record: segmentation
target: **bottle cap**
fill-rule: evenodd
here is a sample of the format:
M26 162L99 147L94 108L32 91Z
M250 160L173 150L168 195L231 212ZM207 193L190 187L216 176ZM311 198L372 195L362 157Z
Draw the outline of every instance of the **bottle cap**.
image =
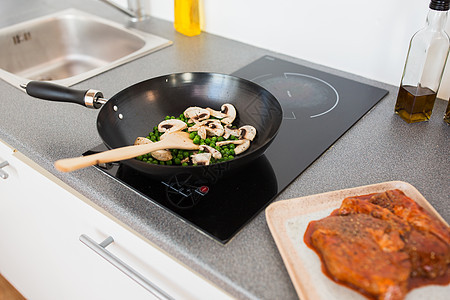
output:
M431 9L441 11L447 11L449 10L449 6L450 0L431 0L429 7Z

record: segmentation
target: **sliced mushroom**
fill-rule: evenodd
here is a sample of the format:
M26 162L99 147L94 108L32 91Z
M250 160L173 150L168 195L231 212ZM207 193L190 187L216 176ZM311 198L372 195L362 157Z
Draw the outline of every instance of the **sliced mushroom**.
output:
M151 156L156 159L160 161L168 161L172 159L173 157L170 150L159 150L151 152Z
M199 107L189 107L183 113L185 117L189 119L189 121L187 122L191 123L195 121L199 121L209 119L210 117L210 112L206 109Z
M242 139L240 140L229 140L218 142L216 144L217 146L221 146L229 144L233 144L237 145L234 150L235 154L237 155L247 150L250 146L250 140Z
M170 150L159 150L151 152L151 156L156 159L162 161L168 161L172 159L173 158ZM146 138L142 137L139 137L135 140L134 145L140 145L153 143L152 141Z
M198 136L202 139L206 139L207 137L207 128L209 127L204 126L200 126L202 127L199 127L197 132Z
M191 157L192 163L198 165L209 165L211 157L211 153L198 153L191 155Z
M244 143L246 141L244 140L227 140L223 141L217 142L216 143L217 146L221 146L231 144L239 145Z
M256 130L253 126L249 125L246 125L239 128L239 135L240 139L246 139L251 141L255 138L256 134Z
M223 119L223 118L227 117L227 114L220 112L222 111L217 111L212 109L208 107L209 108L206 108L210 113L211 116L219 119Z
M203 121L203 125L208 126L210 128L223 127L223 125L222 125L220 120L214 119L210 119Z
M224 132L223 136L226 140L227 139L231 136L234 136L239 137L240 133L239 129L232 129L230 124L224 126Z
M151 140L144 137L137 137L134 143L134 145L140 145L149 144L153 142Z
M224 132L224 128L220 121L215 119L210 119L205 121L205 124L207 132L211 135L220 136L222 136Z
M216 159L221 159L222 157L222 156L221 152L214 148L210 146L206 145L200 145L199 149L205 152L206 153L211 153L212 157Z
M220 121L223 123L226 124L232 124L236 117L236 111L235 107L231 104L224 104L221 106L221 110L224 114L228 115Z
M245 142L235 147L234 151L236 155L240 154L245 151L250 147L250 140L242 140Z
M176 119L169 119L161 122L158 126L158 131L160 132L164 132L164 134L170 133L172 132L184 130L186 127L187 129L187 124L184 122L180 120Z
M209 119L198 123L188 128L188 132L197 131L200 138L205 139L207 134L214 136L222 136L224 132L224 128L220 121L215 119Z
M220 126L215 126L211 127L207 126L205 127L207 132L210 134L208 135L218 136L222 136L224 133L224 128L221 124Z
M187 157L183 159L180 161L183 165L183 163L188 163L189 161L189 157Z
M205 125L205 123L209 120L205 120L203 121L196 121L195 124L189 127L188 126L188 130L189 132L198 131L198 130L200 127Z

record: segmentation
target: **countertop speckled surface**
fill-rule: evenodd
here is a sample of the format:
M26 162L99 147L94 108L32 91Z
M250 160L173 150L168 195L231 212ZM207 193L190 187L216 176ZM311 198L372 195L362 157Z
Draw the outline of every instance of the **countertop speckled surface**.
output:
M389 90L389 94L379 103L279 195L275 201L340 189L394 180L406 181L415 186L448 222L450 218L449 197L450 193L449 142L450 127L441 120L447 102L437 99L431 121L409 125L392 113L398 88L384 84L234 41L205 33L191 39L175 32L171 23L156 19L151 19L135 26L140 29L174 41L174 45L75 85L79 89L95 88L100 90L108 97L133 84L149 78L171 73L190 71L207 71L223 73L231 73L264 55L270 55ZM89 168L66 174L58 173L53 167L53 162L60 158L76 156L101 143L96 130L96 117L98 112L75 105L54 103L36 100L0 80L0 138L27 156L163 250L229 293L237 298L262 299L296 299L296 294L267 226L264 213L261 213L230 242L224 246L212 240L157 206L93 168ZM27 1L7 0L0 3L0 27L67 8L72 7L123 23L127 22L126 17L98 1Z

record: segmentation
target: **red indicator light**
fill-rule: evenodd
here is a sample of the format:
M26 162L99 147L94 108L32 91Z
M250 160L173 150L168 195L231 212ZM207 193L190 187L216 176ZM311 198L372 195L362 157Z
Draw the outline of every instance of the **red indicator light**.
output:
M207 186L202 186L198 188L198 191L203 194L207 194L209 191L209 187Z

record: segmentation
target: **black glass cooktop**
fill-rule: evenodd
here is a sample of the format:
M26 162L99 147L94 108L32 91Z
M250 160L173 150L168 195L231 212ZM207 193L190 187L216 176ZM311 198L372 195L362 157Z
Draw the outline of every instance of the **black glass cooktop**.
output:
M288 185L310 165L367 112L389 92L385 90L330 74L269 56L264 56L232 74L255 82L269 90L279 101L283 109L283 121L277 136L264 155L239 170L217 181L207 177L195 178L187 174L182 174L167 181L157 181L121 164L115 164L104 167L96 166L101 170L144 196L148 200L161 206L190 224L203 233L224 244L231 240L239 231L259 213ZM106 150L103 144L85 153L86 154Z

